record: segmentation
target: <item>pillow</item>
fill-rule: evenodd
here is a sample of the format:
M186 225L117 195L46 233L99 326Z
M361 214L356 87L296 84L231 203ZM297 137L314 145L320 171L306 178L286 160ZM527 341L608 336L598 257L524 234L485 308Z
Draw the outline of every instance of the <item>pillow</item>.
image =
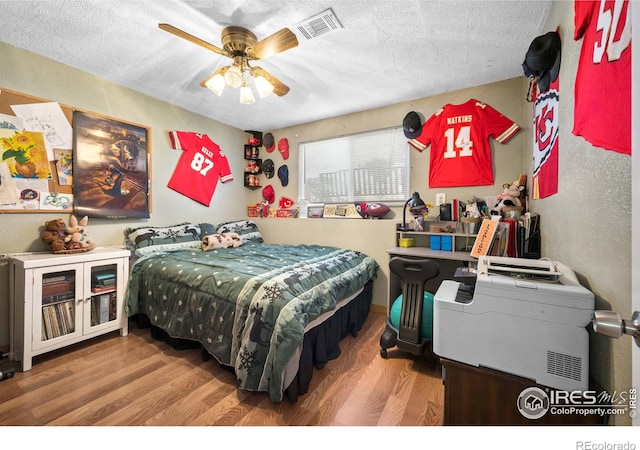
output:
M200 228L200 235L201 239L209 235L216 234L217 226L213 224L209 223L201 223L199 224Z
M190 241L184 242L167 244L149 245L151 246L142 247L135 250L135 255L138 257L150 254L152 253L165 251L170 250L201 250L201 241Z
M184 223L163 227L147 226L133 229L129 228L125 231L126 239L130 241L136 249L151 246L169 244L174 244L184 242L201 241L201 237L200 225L186 222Z
M219 225L216 233L220 234L225 233L235 233L239 234L243 242L253 242L262 243L263 239L261 234L259 231L257 226L253 220L241 220L239 221L234 221L224 222Z
M242 240L239 234L235 233L224 233L220 234L216 233L211 235L204 236L202 240L202 250L207 251L215 249L224 248L234 248L238 247L242 245Z

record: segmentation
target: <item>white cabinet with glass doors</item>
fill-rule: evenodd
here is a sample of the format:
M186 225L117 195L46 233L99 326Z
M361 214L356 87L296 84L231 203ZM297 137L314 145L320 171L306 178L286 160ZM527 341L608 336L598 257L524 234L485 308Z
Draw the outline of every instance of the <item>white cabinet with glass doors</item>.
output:
M31 370L33 357L75 343L119 329L121 337L128 334L128 322L124 312L124 299L129 270L129 250L114 248L97 248L87 252L72 254L28 254L15 256L10 259L11 325L11 338L10 359L22 361L22 371Z

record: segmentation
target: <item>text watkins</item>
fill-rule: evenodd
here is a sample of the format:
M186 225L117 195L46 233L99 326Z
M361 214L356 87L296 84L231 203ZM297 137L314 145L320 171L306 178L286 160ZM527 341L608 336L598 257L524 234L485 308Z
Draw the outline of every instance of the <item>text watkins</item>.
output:
M472 121L473 116L471 115L463 115L459 116L447 117L447 123L448 125L452 125L462 123L468 123Z

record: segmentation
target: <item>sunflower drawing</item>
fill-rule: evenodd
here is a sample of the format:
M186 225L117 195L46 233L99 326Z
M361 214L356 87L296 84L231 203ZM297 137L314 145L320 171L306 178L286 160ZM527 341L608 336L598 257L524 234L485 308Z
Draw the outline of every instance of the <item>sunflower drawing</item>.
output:
M2 160L7 162L11 173L12 177L29 178L51 178L51 172L42 133L29 131L0 130L0 146L2 149Z

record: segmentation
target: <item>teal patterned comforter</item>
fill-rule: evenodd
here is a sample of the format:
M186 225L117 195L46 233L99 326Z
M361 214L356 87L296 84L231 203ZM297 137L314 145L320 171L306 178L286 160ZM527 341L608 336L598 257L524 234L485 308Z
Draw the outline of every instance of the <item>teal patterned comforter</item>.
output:
M377 274L378 265L371 257L356 251L313 245L273 245L261 243L247 243L239 247L206 251L198 249L161 251L141 257L133 264L127 289L126 312L129 317L140 312L147 315L152 324L164 330L171 336L199 341L220 363L234 367L241 389L268 392L273 402L282 401L284 390L282 375L287 362L303 339L305 326L316 317L335 308L336 302L355 293Z

